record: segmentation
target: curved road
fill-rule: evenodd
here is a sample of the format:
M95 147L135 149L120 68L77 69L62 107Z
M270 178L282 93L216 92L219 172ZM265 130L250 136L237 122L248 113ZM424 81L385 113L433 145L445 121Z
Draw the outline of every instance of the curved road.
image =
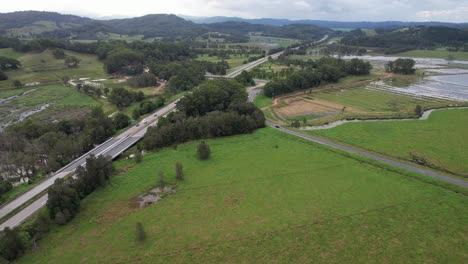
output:
M302 133L300 132L283 127L269 121L266 121L266 125L267 125L273 128L289 134L324 145L347 152L356 154L375 160L386 163L399 168L404 169L415 172L434 178L456 185L463 187L468 188L468 182L458 179L446 176L427 169L422 168L387 158L370 153L363 150L358 149L339 144L335 142L330 141L320 137ZM255 98L261 91L260 89L248 90L249 94L249 102L253 102Z

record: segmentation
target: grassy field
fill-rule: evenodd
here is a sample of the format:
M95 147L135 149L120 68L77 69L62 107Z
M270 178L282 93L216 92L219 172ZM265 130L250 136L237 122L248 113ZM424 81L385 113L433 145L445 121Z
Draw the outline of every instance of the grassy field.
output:
M45 84L61 82L61 77L66 76L73 78L83 78L87 77L92 78L102 78L107 76L104 70L102 63L97 60L96 56L66 51L67 55L75 56L81 60L79 67L71 69L65 67L64 60L58 60L54 58L51 51L46 51L39 53L26 53L17 59L23 64L21 69L6 72L10 80L0 82L0 88L11 88L14 80L19 80L23 83L38 82Z
M0 57L5 57L15 59L17 59L24 55L23 54L15 51L11 48L2 48L4 49L0 49Z
M38 252L28 254L19 260L20 263L122 263L130 262L147 263L243 263L247 262L278 263L286 262L299 263L309 262L348 263L376 262L409 263L462 263L466 258L466 228L468 211L467 198L460 194L344 156L315 144L268 129L258 130L255 134L208 141L212 150L212 158L208 161L200 161L195 158L196 142L146 155L138 167L130 160L116 162L122 172L115 176L109 186L94 193L83 201L81 213L67 226L54 228L40 243ZM177 160L183 162L186 180L178 185L178 192L156 204L140 210L134 207L135 198L156 185L158 171L164 171L170 181L174 182L174 164ZM146 242L136 242L134 225L141 221L147 234Z
M260 108L266 107L271 105L272 103L272 98L270 98L264 95L263 92L261 93L255 97L254 102L255 105Z
M468 60L468 52L452 52L445 50L413 50L411 51L395 54L390 55L393 56L402 56L406 57L427 58L435 58L446 59L450 57L448 56L453 56L453 59L458 60Z
M461 109L459 110L453 110L437 111L433 112L428 120L416 121L401 121L383 122L355 123L347 124L328 130L309 131L311 133L327 137L367 149L395 157L407 160L411 160L411 152L423 158L438 168L468 177L468 144L466 141L466 136L468 129L468 109Z
M254 54L250 55L231 55L229 59L225 59L225 61L229 63L230 69L231 70L232 70L243 65L245 61L246 61L251 57L257 57L261 55L259 54ZM216 56L212 56L204 55L203 56L199 56L196 60L212 62L219 62L224 60Z
M81 93L70 87L59 85L50 85L31 88L27 88L18 90L2 90L0 93L0 98L3 98L29 90L29 92L18 97L3 103L0 106L0 124L4 124L18 119L20 114L36 109L46 104L51 103L50 107L39 113L34 114L29 118L38 118L42 120L47 120L51 121L57 119L65 119L80 116L94 106L104 106L104 103ZM112 108L107 110L111 112Z

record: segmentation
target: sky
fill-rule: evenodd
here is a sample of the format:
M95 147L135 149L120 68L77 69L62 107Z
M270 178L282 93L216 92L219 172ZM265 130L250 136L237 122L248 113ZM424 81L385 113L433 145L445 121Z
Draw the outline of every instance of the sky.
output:
M112 0L17 0L11 1L1 0L0 12L7 12L28 10L53 11L69 14L73 14L95 18L120 17L133 17L148 14L168 13L181 15L200 16L234 16L246 18L279 18L347 21L386 21L390 20L407 21L433 21L456 22L468 22L468 0L324 0Z

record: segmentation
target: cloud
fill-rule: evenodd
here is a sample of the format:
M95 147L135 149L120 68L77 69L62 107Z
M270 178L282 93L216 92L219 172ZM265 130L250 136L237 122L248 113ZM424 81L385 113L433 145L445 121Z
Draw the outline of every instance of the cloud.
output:
M249 18L260 18L265 17L299 19L314 19L348 21L372 21L395 20L413 21L430 20L464 22L468 21L468 5L467 0L346 0L206 0L130 0L103 0L99 1L93 0L80 0L78 5L76 0L16 0L14 1L2 1L2 12L7 12L21 10L41 10L97 16L109 16L116 15L128 17L154 13L166 13L183 14L195 16L237 16Z

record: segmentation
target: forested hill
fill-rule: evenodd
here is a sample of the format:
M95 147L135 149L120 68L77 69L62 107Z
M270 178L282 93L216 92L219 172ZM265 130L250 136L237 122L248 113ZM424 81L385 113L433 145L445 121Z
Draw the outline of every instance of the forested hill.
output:
M395 28L415 26L441 26L461 28L464 27L468 27L468 23L460 23L438 22L433 21L427 22L414 22L392 21L381 21L377 22L367 21L354 21L350 22L342 21L309 20L297 20L281 19L269 18L247 19L236 17L225 17L221 16L211 17L204 17L182 16L182 17L199 24L221 23L230 21L235 22L242 22L256 24L275 26L281 26L295 24L300 24L313 25L328 28L349 28L353 29L358 28L368 29L383 28Z
M103 21L103 23L113 28L113 33L134 35L137 34L145 35L145 38L160 37L166 37L189 36L187 37L197 36L205 33L208 31L204 27L174 15L160 14L156 14L152 15L148 15L141 17Z
M361 30L355 30L348 33L342 38L341 43L346 45L372 47L376 47L389 48L401 51L401 49L423 49L439 47L449 47L455 49L465 49L468 42L468 28L461 29L444 27L439 26L437 27L411 27L394 30L383 29L375 30L375 34L370 35Z
M113 33L123 35L141 35L145 38L159 38L182 39L193 38L204 34L211 31L222 33L238 35L246 35L250 32L255 32L267 36L294 38L310 40L311 39L317 39L330 32L330 30L311 25L301 25L271 26L241 22L230 22L211 24L197 24L174 15L162 14L156 14L133 18L105 20L96 20L69 15L63 15L58 13L31 11L23 11L25 12L4 13L0 13L0 34L11 37L26 38L34 38L41 37L69 39L99 39L104 35Z
M245 22L241 22L232 21L228 22L217 23L207 24L203 25L211 31L233 34L246 34L250 32L262 32L263 35L268 36L290 38L308 40L319 39L325 35L333 32L329 29L319 27L311 25L295 24L280 26L273 26L257 24L252 24Z

